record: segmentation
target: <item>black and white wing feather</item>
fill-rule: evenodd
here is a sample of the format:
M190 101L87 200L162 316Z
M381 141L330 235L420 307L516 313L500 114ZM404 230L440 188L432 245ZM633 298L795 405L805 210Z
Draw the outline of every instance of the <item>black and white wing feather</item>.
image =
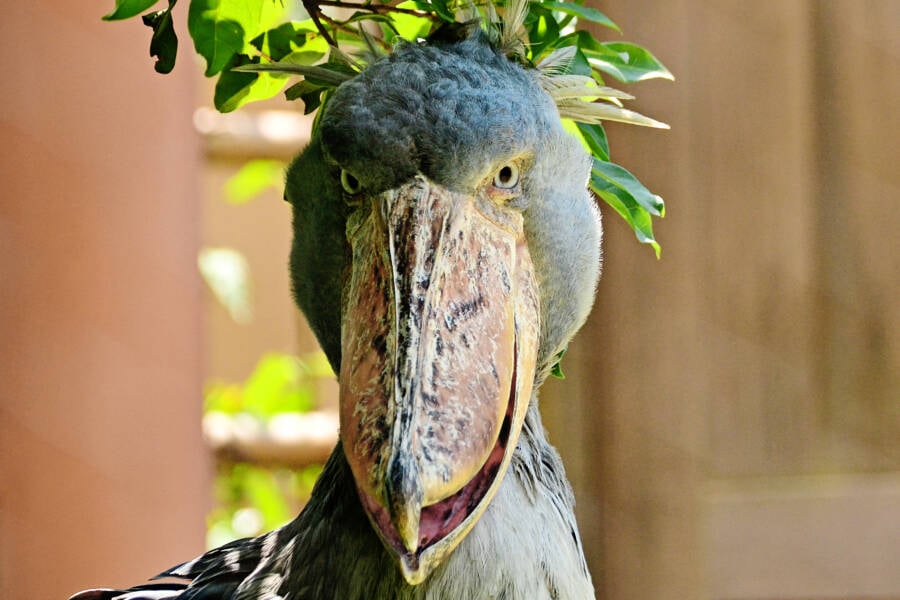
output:
M82 591L69 600L178 600L245 599L276 600L282 598L277 592L289 567L289 559L293 544L284 528L259 537L237 540L207 553L191 561L176 566L157 575L152 579L176 578L184 581L149 583L126 589L95 589ZM278 539L287 536L287 541Z

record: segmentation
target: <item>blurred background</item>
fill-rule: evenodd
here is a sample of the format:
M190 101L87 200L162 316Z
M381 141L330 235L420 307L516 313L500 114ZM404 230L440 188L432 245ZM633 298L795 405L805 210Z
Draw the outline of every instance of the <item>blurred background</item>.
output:
M611 211L606 216L605 269L594 312L563 362L566 379L550 381L541 392L545 422L567 465L599 599L900 599L900 179L898 161L900 83L900 2L893 0L606 0L592 3L622 27L625 39L647 46L678 78L635 85L636 109L673 125L671 133L609 125L613 157L667 200L667 217L655 227L664 251L659 261ZM204 551L207 544L267 528L296 511L335 435L334 383L290 297L286 274L291 218L277 186L281 165L304 144L310 123L283 102L264 103L224 117L208 108L211 95L181 31L182 53L172 75L155 75L147 53L148 31L138 22L102 23L113 2L38 1L5 3L0 24L0 183L0 599L61 598L87 586L132 584Z

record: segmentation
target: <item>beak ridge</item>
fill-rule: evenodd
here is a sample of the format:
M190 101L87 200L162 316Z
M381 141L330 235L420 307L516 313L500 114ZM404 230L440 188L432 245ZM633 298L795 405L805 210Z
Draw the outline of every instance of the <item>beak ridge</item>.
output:
M533 269L523 237L521 214L511 212L500 222L492 216L498 208L478 205L489 200L451 192L419 176L410 183L372 198L374 204L349 219L347 232L353 251L353 265L343 301L340 413L342 443L364 508L386 547L397 556L406 581L420 583L468 533L495 494L521 430L533 380L539 310Z

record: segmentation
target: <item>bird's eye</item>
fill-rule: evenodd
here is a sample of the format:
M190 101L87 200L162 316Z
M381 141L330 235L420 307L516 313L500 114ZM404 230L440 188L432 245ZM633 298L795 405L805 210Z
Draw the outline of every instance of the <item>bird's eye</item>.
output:
M515 187L519 181L519 168L514 164L506 164L494 175L493 185L498 188L503 189L510 189Z
M359 180L347 171L342 169L340 177L341 183L344 190L347 194L354 195L358 194L362 190L362 186Z

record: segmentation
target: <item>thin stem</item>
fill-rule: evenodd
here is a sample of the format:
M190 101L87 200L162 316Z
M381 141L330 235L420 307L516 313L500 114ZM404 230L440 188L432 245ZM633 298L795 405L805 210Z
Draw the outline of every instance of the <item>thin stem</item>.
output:
M342 22L329 17L328 15L322 14L321 15L322 20L329 24L333 29L361 36L360 32L347 25L346 22ZM391 45L377 38L372 38L381 45L384 50L391 50Z
M313 0L316 5L362 10L368 11L373 13L382 14L393 12L435 20L437 15L423 12L413 9L404 8L388 5L374 5L367 2L360 4L345 2L341 0Z
M320 17L321 13L319 9L320 2L317 0L302 0L302 4L319 32L330 46L337 47L337 44L321 22Z

